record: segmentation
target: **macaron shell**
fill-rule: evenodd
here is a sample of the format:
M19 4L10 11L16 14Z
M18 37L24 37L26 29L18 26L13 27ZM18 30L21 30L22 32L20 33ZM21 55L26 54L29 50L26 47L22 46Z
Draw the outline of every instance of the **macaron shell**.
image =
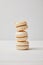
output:
M28 45L30 43L27 41L23 41L25 42L16 42L16 45L20 45L18 46L23 45Z
M23 22L18 22L16 23L16 27L24 25L27 25L27 22L25 21L21 21Z
M17 41L26 41L27 39L27 37L22 37L24 38L16 38Z
M21 50L28 50L29 48L29 46L27 45L23 46L16 46L16 49Z
M28 36L27 32L23 31L25 32L16 32L16 38L27 37Z

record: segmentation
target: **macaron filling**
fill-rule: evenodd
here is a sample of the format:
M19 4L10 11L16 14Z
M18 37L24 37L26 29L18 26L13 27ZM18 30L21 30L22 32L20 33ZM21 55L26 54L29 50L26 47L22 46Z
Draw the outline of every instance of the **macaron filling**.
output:
M24 25L23 23L22 25L16 26L16 28L19 27L23 26L27 26L27 24Z

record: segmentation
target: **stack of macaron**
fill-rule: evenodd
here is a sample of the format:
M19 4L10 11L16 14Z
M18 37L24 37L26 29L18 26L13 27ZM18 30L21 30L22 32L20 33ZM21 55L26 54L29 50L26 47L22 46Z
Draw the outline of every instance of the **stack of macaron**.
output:
M21 22L16 23L16 30L17 28L16 37L16 41L17 39L16 44L16 48L20 50L28 50L29 48L28 42L29 44L28 40L27 42L28 35L26 31L24 31L28 28L27 23L28 22L23 21Z

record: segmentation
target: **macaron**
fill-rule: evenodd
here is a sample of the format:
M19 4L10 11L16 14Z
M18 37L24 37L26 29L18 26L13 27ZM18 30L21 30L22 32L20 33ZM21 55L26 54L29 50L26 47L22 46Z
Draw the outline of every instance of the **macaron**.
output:
M28 26L27 27L27 22L25 21L20 22L16 23L16 27L17 31L22 31L26 30Z
M26 41L28 37L27 32L23 31L24 32L16 32L16 40L19 41Z

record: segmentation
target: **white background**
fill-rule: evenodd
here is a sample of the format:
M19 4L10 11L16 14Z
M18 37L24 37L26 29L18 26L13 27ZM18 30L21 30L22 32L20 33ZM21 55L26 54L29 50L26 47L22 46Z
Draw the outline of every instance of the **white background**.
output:
M24 65L22 64L27 65L43 65L43 0L0 0L0 65ZM21 20L27 20L28 26L29 28L27 30L29 36L28 40L29 38L29 44L30 50L26 50L28 51L25 50L26 51L17 50L16 49L16 44L15 37L16 39L15 35L16 37L16 32L15 23L19 21L23 21Z
M29 35L29 40L34 40L32 41L37 40L43 40L43 0L0 0L0 40L15 40L15 32L16 34L15 30L16 32L15 25L16 22L24 20L24 19L27 20L29 27L28 31Z

